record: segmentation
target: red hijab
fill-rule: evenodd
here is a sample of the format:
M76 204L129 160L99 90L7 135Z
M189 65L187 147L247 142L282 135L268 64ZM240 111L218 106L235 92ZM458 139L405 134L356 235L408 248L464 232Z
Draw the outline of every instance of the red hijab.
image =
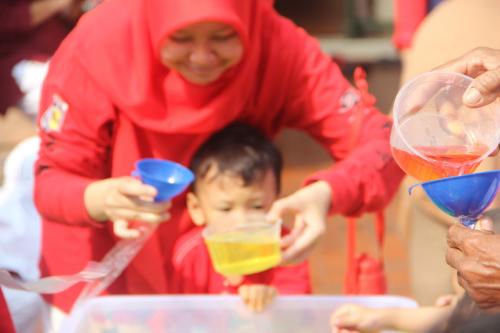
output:
M82 18L95 21L90 24L85 24L84 32L79 28L80 38L72 38L78 41L78 60L110 98L114 105L130 119L141 127L164 133L190 133L203 131L207 132L218 129L220 123L214 115L224 115L233 120L245 108L257 79L261 45L262 17L266 14L274 14L269 1L254 0L110 0L94 15ZM238 33L242 41L244 52L242 59L237 65L227 71L217 81L205 86L201 86L188 82L176 72L168 69L160 61L160 51L162 43L168 35L180 28L201 21L214 21L231 25ZM112 41L107 40L109 35L117 37ZM118 10L117 6L130 8ZM96 49L96 45L107 45Z

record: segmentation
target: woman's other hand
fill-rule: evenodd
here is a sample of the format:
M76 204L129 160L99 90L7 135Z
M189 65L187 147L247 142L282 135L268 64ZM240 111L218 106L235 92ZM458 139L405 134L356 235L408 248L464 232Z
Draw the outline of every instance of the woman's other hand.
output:
M331 204L332 193L330 185L324 181L316 181L284 198L277 200L270 209L268 216L274 219L278 218L281 219L288 215L294 216L294 225L292 231L287 236L283 237L281 244L283 251L282 264L296 263L302 261L307 257L314 246L325 232L327 215Z

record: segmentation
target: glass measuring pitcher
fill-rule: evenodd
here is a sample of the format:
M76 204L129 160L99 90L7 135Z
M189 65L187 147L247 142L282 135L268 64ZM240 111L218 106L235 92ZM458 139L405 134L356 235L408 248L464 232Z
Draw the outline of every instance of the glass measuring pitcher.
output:
M495 150L499 143L500 137L500 103L496 102L480 108L469 108L462 103L462 96L473 79L469 77L458 73L437 71L421 74L403 86L396 97L394 105L394 119L391 135L391 147L394 158L401 168L408 174L422 181L426 181L465 174L472 173L481 162L485 158Z

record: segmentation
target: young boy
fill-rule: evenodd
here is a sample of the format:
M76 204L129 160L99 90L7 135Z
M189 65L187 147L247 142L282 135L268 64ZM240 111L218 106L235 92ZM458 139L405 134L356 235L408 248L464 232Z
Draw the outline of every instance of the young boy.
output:
M214 270L207 248L201 235L204 226L216 224L229 218L242 218L258 213L265 214L279 194L282 159L279 150L256 129L244 124L234 123L213 135L196 152L191 163L191 169L197 177L187 198L188 210L193 222L197 227L179 239L174 248L174 271L172 284L175 293L206 294L238 293L249 308L254 311L260 311L271 302L276 294L303 294L311 292L308 265L304 263L294 266L276 267L263 272L245 276L222 276Z

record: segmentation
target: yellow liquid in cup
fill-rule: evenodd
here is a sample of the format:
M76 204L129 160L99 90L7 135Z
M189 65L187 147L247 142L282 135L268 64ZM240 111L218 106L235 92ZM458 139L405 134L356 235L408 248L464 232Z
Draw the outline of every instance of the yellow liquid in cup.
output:
M225 275L245 275L260 272L276 266L281 261L280 244L278 240L267 235L250 235L240 232L232 232L213 236L205 240L215 269L219 273Z

